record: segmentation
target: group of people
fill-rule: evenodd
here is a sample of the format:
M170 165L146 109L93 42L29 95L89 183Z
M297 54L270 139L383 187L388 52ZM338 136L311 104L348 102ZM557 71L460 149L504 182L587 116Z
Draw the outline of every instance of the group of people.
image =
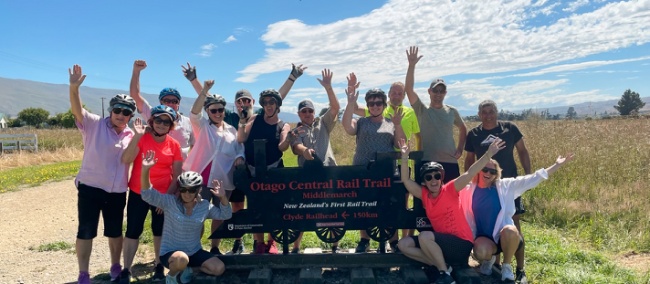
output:
M132 266L147 213L151 211L155 258L154 280L170 283L189 283L193 267L212 275L221 275L226 268L218 257L220 240L213 238L210 251L203 250L200 243L205 219L213 219L211 229L215 230L235 212L244 208L245 193L234 185L233 174L236 167L245 166L254 177L256 163L264 162L267 168L284 168L282 153L290 148L297 157L300 168L306 161L317 160L328 166L337 166L329 138L337 120L340 106L332 86L333 73L328 69L322 70L319 82L328 94L329 106L323 115L316 116L313 102L305 99L298 104L299 124L293 129L278 117L283 100L307 67L292 65L292 70L279 90L267 89L259 94L260 110L253 114L255 100L248 90L239 90L235 96L236 113L227 109L223 96L208 93L215 83L210 79L201 84L193 65L183 66L183 73L198 94L188 118L178 112L181 96L175 88L165 88L159 94L160 105L152 107L140 94L140 74L147 66L144 60L135 60L128 96L121 94L110 99L108 118L103 118L84 110L78 90L85 78L79 65L70 69L70 93L71 109L83 137L85 149L81 168L77 176L79 224L76 247L79 269L78 283L90 283L89 260L101 212L104 222L104 235L108 238L111 255L110 280L130 283ZM468 131L456 108L444 103L448 85L441 79L435 79L428 89L430 104L425 106L413 88L415 66L421 58L416 47L410 47L406 52L409 65L404 83L394 82L387 94L377 87L365 93L366 107L357 106L359 82L354 72L347 75L347 103L341 122L346 133L355 136L356 144L353 165L366 165L375 159L376 153L397 151L403 154L398 167L408 194L421 200L433 230L416 234L405 229L400 240L397 233L390 241L390 249L423 263L433 283L454 283L449 273L451 266L466 265L470 252L481 263L480 273L491 274L493 264L502 267L502 279L525 282L523 237L517 215L524 212L519 197L527 190L534 187L565 163L573 158L572 154L558 157L554 166L531 173L530 159L521 133L514 123L498 121L496 103L488 100L479 104L480 125ZM274 239L255 233L252 254L278 253ZM266 139L266 161L255 161L253 145L255 139ZM370 239L364 230L355 251L359 253L368 251ZM416 166L408 159L410 149L422 150L423 161ZM516 148L525 176L518 177L513 152ZM244 244L238 238L229 253L238 254L244 252ZM466 151L465 172L461 174L457 162ZM127 218L126 233L122 238L122 223L125 205ZM134 120L132 129L127 125L137 110L143 116ZM300 251L300 236L293 246L292 254ZM515 254L517 261L515 276L511 262ZM407 96L412 108L402 105ZM337 253L338 246L335 242L331 252ZM170 270L165 277L164 266ZM459 138L454 140L455 128ZM124 267L119 263L122 254Z

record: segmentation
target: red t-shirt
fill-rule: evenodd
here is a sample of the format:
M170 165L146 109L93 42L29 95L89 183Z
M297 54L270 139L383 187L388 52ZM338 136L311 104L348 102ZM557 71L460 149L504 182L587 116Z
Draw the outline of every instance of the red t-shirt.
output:
M167 134L164 141L159 143L155 141L151 133L147 133L141 137L138 143L139 151L134 161L129 182L129 188L140 195L141 188L141 180L142 158L143 154L152 149L155 153L156 164L150 170L150 182L153 188L162 193L166 193L172 181L173 164L176 160L182 162L182 156L180 146L181 145Z
M435 232L453 235L473 243L473 234L466 220L459 201L459 195L454 186L455 180L442 185L440 194L435 198L430 198L428 189L424 185L422 188L422 203L428 218Z

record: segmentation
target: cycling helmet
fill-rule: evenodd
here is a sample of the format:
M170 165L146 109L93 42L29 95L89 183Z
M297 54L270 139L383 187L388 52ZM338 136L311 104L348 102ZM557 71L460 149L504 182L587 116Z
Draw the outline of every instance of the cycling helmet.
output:
M121 108L127 108L131 110L133 112L135 112L136 108L136 104L134 99L131 97L127 95L123 94L119 94L110 99L109 105L111 109L115 107L117 104Z
M181 96L179 92L174 88L165 88L160 92L159 97L159 101L163 99L163 97L164 97L169 95L174 96L180 101L181 100Z
M443 180L445 172L443 167L440 163L434 162L426 162L428 163L423 164L420 169L420 180L424 180L424 176L429 173L435 171L440 172Z
M263 98L266 97L270 97L274 99L275 99L277 106L280 107L282 106L282 99L279 93L279 92L274 89L269 89L262 91L260 94L259 102L263 107L262 102Z
M206 109L210 106L210 105L219 103L223 105L224 107L226 106L226 102L224 98L220 95L215 94L211 94L206 97L206 99L203 104L205 110Z
M197 187L202 185L203 180L202 176L198 173L193 171L186 171L179 175L177 179L180 187L189 188Z
M172 108L165 105L160 105L153 107L151 110L151 117L157 117L161 115L168 115L171 119L172 121L176 121L178 117L177 112L173 109Z
M384 106L386 106L387 98L387 96L384 91L378 88L374 88L367 91L365 96L365 100L367 103L370 99L375 98L379 98L384 102Z

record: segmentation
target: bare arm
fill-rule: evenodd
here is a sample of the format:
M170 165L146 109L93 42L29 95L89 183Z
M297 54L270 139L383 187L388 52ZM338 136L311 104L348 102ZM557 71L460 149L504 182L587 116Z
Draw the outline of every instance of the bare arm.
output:
M467 135L467 130L466 126L463 121L459 115L459 122L457 125L457 127L459 131L459 138L457 148L455 154L455 158L459 160L462 155L466 141Z
M566 157L560 156L558 156L555 163L546 169L546 170L549 175L549 176L562 166L567 162L571 161L573 159L574 155L573 153L570 153L565 156Z
M208 92L214 84L214 80L206 80L204 84L204 87L201 87L201 90L192 107L191 112L196 115L200 114L202 110L203 106L208 94Z
M402 166L400 172L401 180L408 192L412 194L415 197L421 199L422 190L420 185L414 181L410 179L409 171L407 166ZM401 153L402 165L408 165L408 157L410 152L409 150L408 143L403 139L399 141L399 148L401 149Z
M357 107L357 99L359 94L357 90L360 84L357 80L355 73L350 73L347 78L348 82L348 85L345 91L348 99L348 103L342 117L342 125L347 134L352 135L356 135L356 121L352 119L353 112Z
M353 113L358 116L363 117L367 116L366 115L366 110L368 110L364 107L361 107L357 105L359 104L355 104L355 108Z
M196 67L191 65L188 61L187 66L181 65L183 72L184 76L188 79L198 95L200 95L203 87L197 77L196 72Z
M138 145L139 141L144 134L145 133L146 125L143 125L142 121L139 117L134 121L134 125L133 129L135 133L133 137L124 151L121 158L122 163L129 164L133 162L139 152L139 148Z
M524 170L525 174L530 174L531 172L531 165L529 153L526 147L524 142L524 138L522 137L515 145L519 158L521 164Z
M391 117L394 127L394 147L397 148L402 146L400 144L402 140L406 141L408 139L406 139L404 131L401 124L403 116L403 109L399 107Z
M496 139L489 147L485 154L477 161L471 165L467 171L454 180L454 184L456 191L462 190L471 180L489 161L497 152L505 147L505 143L500 139Z
M237 132L237 142L241 143L245 143L247 140L251 129L257 115L253 115L244 126L239 125Z
M466 151L466 154L464 162L464 170L467 171L468 171L470 166L476 161L476 155L474 152L470 152Z
M176 181L178 177L182 172L182 166L183 162L181 161L174 161L172 165L172 181L169 186L167 192L169 194L175 194L178 190L178 185Z
M292 62L292 70L289 76L285 81L278 91L282 99L284 100L288 93L291 89L295 81L296 80L302 75L304 71L307 67L303 67L302 63L301 65L295 66Z
M329 110L332 114L333 119L336 120L338 113L340 109L340 105L337 99L331 84L332 76L333 78L333 73L328 69L324 69L322 72L322 79L318 78L317 79L322 86L324 87L328 96L329 104Z
M418 62L423 56L418 56L419 48L415 46L411 46L406 52L408 61L409 63L405 80L405 91L409 100L409 103L413 106L418 99L418 95L414 90L414 78L415 66Z
M143 105L145 102L140 93L140 88L139 84L140 80L140 75L141 71L145 69L147 65L145 60L135 60L133 66L133 70L131 79L130 84L130 96L135 100L137 109L140 111L143 109Z
M278 149L282 152L286 151L290 146L290 139L288 139L288 133L290 130L290 125L287 123L285 123L282 128L280 136L280 141L278 145Z
M78 124L82 125L83 119L83 112L82 105L80 97L79 88L87 76L83 74L81 66L75 64L69 71L69 79L70 85L69 92L71 107L71 111L75 119Z
M150 190L151 186L150 181L150 169L157 161L157 159L155 159L155 152L152 150L148 150L144 156L143 156L141 176L141 191L148 190Z

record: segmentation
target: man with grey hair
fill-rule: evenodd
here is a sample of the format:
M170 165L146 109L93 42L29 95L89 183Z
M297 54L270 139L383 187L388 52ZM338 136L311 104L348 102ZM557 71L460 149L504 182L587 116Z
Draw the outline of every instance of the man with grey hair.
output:
M496 103L491 100L485 100L478 105L478 115L482 123L469 131L467 135L467 140L465 146L466 156L464 165L466 170L479 158L487 151L490 144L496 139L500 139L505 142L505 148L493 156L493 159L497 161L502 169L502 178L518 176L516 164L513 153L516 148L520 163L526 175L531 173L531 166L529 154L524 142L523 135L515 124L511 122L503 121L498 121L498 111ZM527 283L524 267L524 253L525 245L522 245L515 255L517 261L516 278L516 283ZM516 210L513 220L523 240L523 235L520 224L520 214L526 213L521 200L521 196L515 200L515 206ZM498 254L489 261L485 261L481 264L480 271L484 274L490 274L493 265L498 258Z

